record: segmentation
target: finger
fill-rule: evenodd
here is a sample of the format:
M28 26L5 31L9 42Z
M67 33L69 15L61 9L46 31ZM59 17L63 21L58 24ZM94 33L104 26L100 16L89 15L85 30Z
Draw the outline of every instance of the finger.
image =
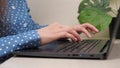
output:
M88 33L87 29L85 29L84 27L80 29L80 32L83 32L86 36L90 38L91 36L89 32Z
M61 30L67 32L71 34L75 37L76 37L77 41L83 40L79 37L81 36L75 31L77 30L75 30L71 27L67 26L63 26L65 27Z
M94 26L88 23L83 24L81 25L86 28L91 30L92 31L96 33L98 32L98 29Z
M72 27L79 33L84 33L87 37L91 37L91 36L87 29L83 26L79 25L79 26Z
M69 38L73 41L77 41L77 38L73 35L67 32L61 32L57 35L59 39L60 38Z
M77 41L81 41L83 39L81 39L79 34L74 30L69 32L70 33L77 38Z
M81 40L80 35L76 32L77 31L72 28L73 27L66 26L64 26L63 31L67 32L71 34L75 37L76 37L77 41L80 41Z

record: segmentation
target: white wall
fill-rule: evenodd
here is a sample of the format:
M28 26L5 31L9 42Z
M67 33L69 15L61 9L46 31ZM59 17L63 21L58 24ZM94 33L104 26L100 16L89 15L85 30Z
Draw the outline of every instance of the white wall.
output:
M79 24L79 23L77 19L78 13L77 14L79 4L81 0L27 0L28 2L28 4L31 10L31 14L33 18L37 23L42 24L49 24L54 22L58 22L62 24L69 25L74 25ZM109 38L109 36L108 29L105 30L99 33L95 36L92 38ZM85 36L83 35L82 35L83 37Z
M29 5L31 9L31 13L34 19L40 23L44 24L48 23L47 24L55 22L60 22L60 23L69 25L74 24L78 24L77 16L78 16L77 12L78 8L77 8L79 4L80 0L27 0Z

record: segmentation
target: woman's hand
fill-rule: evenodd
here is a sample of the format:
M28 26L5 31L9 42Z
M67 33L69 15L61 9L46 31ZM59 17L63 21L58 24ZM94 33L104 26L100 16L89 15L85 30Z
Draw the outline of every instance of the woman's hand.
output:
M89 30L93 32L93 33L97 33L98 31L94 26L88 23L83 24L74 26L70 26L62 25L58 23L54 23L48 26L37 30L40 37L41 46L42 45L43 45L51 42L62 38L69 38L74 41L81 41L82 40L79 34L84 33L87 37L91 37L90 32L89 34Z

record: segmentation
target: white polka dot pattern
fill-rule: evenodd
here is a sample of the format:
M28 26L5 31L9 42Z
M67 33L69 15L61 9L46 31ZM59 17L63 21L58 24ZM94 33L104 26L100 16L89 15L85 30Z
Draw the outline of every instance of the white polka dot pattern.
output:
M8 11L7 9L8 14L7 15L5 11L5 14L4 12L3 19L0 19L1 22L0 23L1 24L2 24L2 27L0 27L0 57L4 56L11 53L12 52L16 50L22 49L25 48L29 48L36 47L40 45L40 38L38 34L37 33L36 29L38 29L46 26L42 26L37 24L32 20L30 15L29 14L29 9L25 0L7 0L8 4ZM4 21L4 19L6 16L6 21ZM6 22L7 23L1 23L2 22Z

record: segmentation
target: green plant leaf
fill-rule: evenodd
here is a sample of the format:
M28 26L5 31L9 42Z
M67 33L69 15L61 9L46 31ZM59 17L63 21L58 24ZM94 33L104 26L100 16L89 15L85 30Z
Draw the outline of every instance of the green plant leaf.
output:
M104 28L108 27L111 22L112 18L111 16L105 13L98 8L90 7L88 7L86 8L79 13L78 19L81 24L88 22L89 23L93 25L98 29L99 29L99 31L103 30Z
M88 22L89 23L93 25L100 31L109 26L110 22L111 24L112 17L110 15L106 14L111 11L111 7L109 7L110 2L108 1L110 0L82 0L82 1L79 6L78 11L79 14L78 19L81 24Z
M101 0L103 3L103 7L108 7L110 3L110 1L108 0Z
M78 11L79 14L84 8L89 7L99 8L100 10L107 13L107 12L111 11L111 7L109 7L110 2L108 1L110 0L82 0L82 1L79 6ZM109 9L109 10L108 11L108 9Z
M91 7L89 6L93 4L89 1L91 0L83 0L80 4L78 9L78 13L80 13L84 8L89 7Z

